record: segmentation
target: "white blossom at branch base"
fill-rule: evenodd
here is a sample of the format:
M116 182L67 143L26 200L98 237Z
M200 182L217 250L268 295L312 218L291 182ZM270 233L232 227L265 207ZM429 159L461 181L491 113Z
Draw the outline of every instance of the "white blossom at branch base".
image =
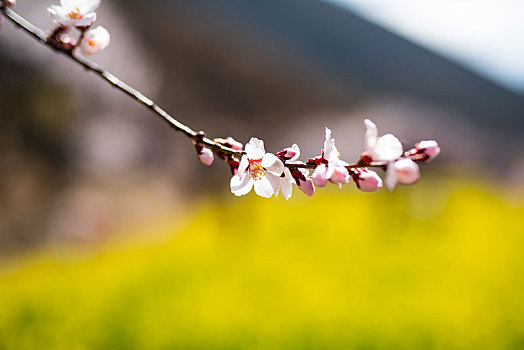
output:
M415 148L417 154L422 154L425 156L424 161L430 161L437 157L440 153L441 152L440 148L438 144L435 140L425 140L417 143Z
M100 4L100 0L60 0L60 6L56 5L50 6L47 10L53 21L61 25L65 26L86 27L91 25L96 20L97 16L94 11L97 9Z
M391 134L388 134L378 137L378 130L376 124L366 118L364 122L366 127L365 140L366 152L373 161L390 161L398 159L403 154L403 148L401 143L398 138Z
M419 180L420 176L420 170L418 165L412 160L408 158L404 158L394 162L390 162L387 167L385 182L388 189L393 190L397 184L405 185L409 185L413 184Z
M230 185L232 193L237 196L241 196L250 192L253 188L258 195L267 198L275 195L280 187L280 178L284 170L284 165L281 160L273 154L265 152L263 141L256 138L253 138L246 144L245 149L246 154L242 156L237 173L231 178Z
M352 177L358 189L364 192L373 192L383 187L383 182L379 175L375 172L366 168L357 168L353 170Z
M319 156L315 159L323 163L315 168L312 178L315 185L321 187L325 186L328 180L339 185L341 187L343 183L347 183L350 177L349 172L346 167L348 163L340 159L340 154L335 144L335 140L332 136L332 133L330 129L326 127L326 133L323 151L321 156Z
M87 30L84 35L80 43L81 50L84 55L90 55L97 54L108 46L110 41L110 35L108 31L102 26L95 27L97 28Z

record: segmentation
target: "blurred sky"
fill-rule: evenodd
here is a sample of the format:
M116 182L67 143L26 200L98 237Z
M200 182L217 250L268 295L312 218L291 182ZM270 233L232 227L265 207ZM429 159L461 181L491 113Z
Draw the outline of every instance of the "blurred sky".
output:
M333 2L349 7L366 18L431 49L438 51L448 57L465 64L479 73L519 92L524 92L524 1L520 0L440 0L436 1L404 0L324 0Z

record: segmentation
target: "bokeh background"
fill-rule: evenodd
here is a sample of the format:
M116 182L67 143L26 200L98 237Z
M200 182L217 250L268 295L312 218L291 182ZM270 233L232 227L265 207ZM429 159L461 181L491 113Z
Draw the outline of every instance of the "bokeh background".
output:
M319 153L325 125L332 129L344 159L355 160L363 148L363 119L372 118L383 132L393 132L408 148L420 139L437 139L443 148L440 158L422 167L422 178L416 186L364 195L351 184L321 189L310 199L297 190L291 199L235 198L229 191L229 169L218 161L208 169L197 160L192 144L147 110L66 59L43 47L5 20L0 33L0 349L523 349L524 341L524 50L523 6L517 1L440 1L278 0L183 0L125 1L103 1L97 21L112 33L111 46L93 59L151 97L185 123L214 137L232 136L244 143L253 135L265 140L268 151L274 152L298 142L305 158ZM47 30L54 28L45 11L52 1L18 0L16 11Z

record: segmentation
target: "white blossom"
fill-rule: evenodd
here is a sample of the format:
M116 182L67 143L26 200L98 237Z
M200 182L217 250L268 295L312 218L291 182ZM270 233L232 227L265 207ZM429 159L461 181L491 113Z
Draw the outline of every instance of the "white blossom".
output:
M244 195L250 192L253 187L257 195L267 198L272 196L277 192L280 187L280 178L284 171L284 165L280 159L273 154L265 152L263 141L256 138L253 138L246 144L245 149L246 154L242 156L237 173L231 178L230 185L232 193L238 196Z
M391 134L388 134L378 137L378 130L376 124L367 118L364 122L366 127L365 140L366 151L373 161L390 161L398 159L403 154L403 148L401 143L398 138Z
M312 176L313 181L317 186L321 187L325 186L328 180L339 185L341 187L343 183L347 183L349 180L349 173L346 167L348 163L340 159L340 154L335 144L335 140L332 136L332 133L330 129L326 127L326 133L323 151L322 155L316 158L324 162L316 167Z
M109 45L110 39L110 35L108 31L103 27L99 26L85 32L80 44L81 49L84 55L92 55L98 53Z
M95 11L100 4L100 0L60 0L60 6L56 5L50 6L47 10L53 21L61 25L65 26L86 27L91 25L97 18Z

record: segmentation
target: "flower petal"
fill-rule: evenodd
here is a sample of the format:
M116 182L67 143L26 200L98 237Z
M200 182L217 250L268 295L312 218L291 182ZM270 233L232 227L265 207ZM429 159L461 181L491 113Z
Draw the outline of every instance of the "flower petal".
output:
M330 162L327 166L326 164L326 170L325 175L324 175L326 179L330 179L334 174L336 169L336 166L334 162Z
M260 159L265 155L264 142L261 140L257 138L254 137L250 139L250 141L246 144L245 149L246 153L249 159Z
M316 167L313 173L312 178L313 181L315 185L319 187L323 187L326 185L328 177L327 179L326 175L327 171L327 166L324 164L321 165Z
M74 8L79 6L78 4L78 0L62 0L60 1L61 7L63 7L69 9L74 9Z
M347 183L348 182L350 177L349 174L348 169L343 166L339 165L335 167L334 166L335 170L333 174L329 179L334 183L341 184Z
M249 174L245 174L242 176L236 174L231 178L230 183L230 187L233 194L237 196L241 196L246 194L250 192L253 186L253 182L255 182L247 175Z
M410 185L418 181L420 177L420 171L419 167L413 160L406 158L399 160L394 163L394 168L395 170L397 183L404 185Z
M285 176L284 177L280 177L279 181L280 183L280 188L284 197L286 200L290 198L292 194L292 184L294 181L291 175L291 173L287 167L284 171Z
M51 16L53 21L57 23L60 23L62 18L64 18L66 14L65 13L64 9L62 7L54 5L53 5L47 8L47 10L48 14Z
M326 153L331 146L332 144L332 131L328 128L326 126L325 131L325 137L324 148L323 148Z
M297 144L293 144L291 147L291 149L295 152L296 152L295 156L290 159L290 161L294 161L298 159L300 156L300 149L298 145Z
M395 189L397 182L397 178L395 169L394 164L393 162L389 162L387 167L385 179L385 183L387 188L391 191Z
M279 186L279 178L270 174L266 174L268 175L262 177L254 182L254 188L256 193L260 196L265 198L269 198L275 194L278 190Z
M78 6L81 12L87 14L96 10L99 6L101 1L99 0L84 0L80 6Z
M335 140L336 139L332 138L332 133L330 129L326 128L326 139L324 143L324 157L329 161L334 161L338 159L339 153L335 145Z
M365 119L364 122L366 128L365 137L365 144L366 150L369 155L372 155L377 141L378 134L378 130L376 124L374 123L369 119Z
M244 175L249 165L249 160L246 155L243 155L240 162L238 169L238 174L242 176L243 175Z
M315 190L314 183L313 185L313 180L308 176L307 178L306 176L306 181L302 181L299 186L298 186L300 190L306 194L306 195L311 196L314 194Z
M85 26L89 26L94 22L95 22L97 18L97 14L93 12L91 12L87 14L81 19L79 20L73 20L73 25L79 27Z
M382 161L390 161L398 159L403 153L403 148L401 143L398 138L391 134L387 134L382 136L377 140L374 151L371 155L373 160Z
M270 153L266 153L262 158L261 164L268 172L273 174L277 176L280 176L284 171L284 165L280 159L276 156L275 155Z

